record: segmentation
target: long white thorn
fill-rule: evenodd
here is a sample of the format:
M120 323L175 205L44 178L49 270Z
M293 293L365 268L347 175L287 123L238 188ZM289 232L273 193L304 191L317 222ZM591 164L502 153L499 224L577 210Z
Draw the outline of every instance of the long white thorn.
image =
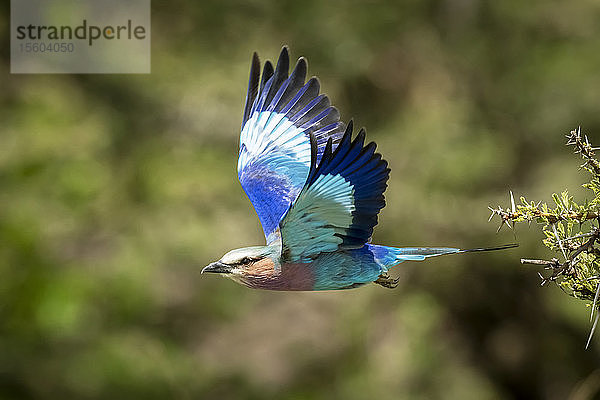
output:
M511 189L510 193L511 205L512 213L514 214L516 211L515 203L513 193Z
M595 320L589 335L586 345L586 351L588 348L594 333L596 327L599 319L600 317L600 313L598 313Z

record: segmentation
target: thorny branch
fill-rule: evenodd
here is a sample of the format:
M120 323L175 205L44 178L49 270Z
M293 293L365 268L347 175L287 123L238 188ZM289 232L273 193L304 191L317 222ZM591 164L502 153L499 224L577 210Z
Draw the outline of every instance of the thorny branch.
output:
M575 153L580 155L584 162L579 166L590 173L591 177L583 186L593 192L593 198L581 204L576 203L566 190L560 194L552 194L555 206L553 208L542 202L528 202L524 197L520 198L521 204L515 205L513 194L510 191L510 207L505 209L500 206L493 208L489 207L491 213L490 220L497 216L500 220L499 230L505 225L513 229L516 223L525 222L529 223L534 222L543 225L542 230L545 236L544 245L560 256L551 260L521 259L521 263L543 266L545 270L551 271L546 277L540 273L541 285L553 282L569 295L588 302L591 307L590 319L595 320L585 348L589 345L600 315L600 163L595 157L595 150L600 149L592 147L586 135L581 135L581 128L567 134L567 146L573 146Z

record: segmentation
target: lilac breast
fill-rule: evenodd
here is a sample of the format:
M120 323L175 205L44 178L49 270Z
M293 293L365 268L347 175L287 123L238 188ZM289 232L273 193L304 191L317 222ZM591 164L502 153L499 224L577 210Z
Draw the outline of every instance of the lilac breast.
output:
M269 266L265 264L256 266L250 269L241 279L241 283L249 287L253 288L270 290L293 291L310 291L314 290L315 277L310 264L297 263L295 264L284 264L276 270L271 262Z

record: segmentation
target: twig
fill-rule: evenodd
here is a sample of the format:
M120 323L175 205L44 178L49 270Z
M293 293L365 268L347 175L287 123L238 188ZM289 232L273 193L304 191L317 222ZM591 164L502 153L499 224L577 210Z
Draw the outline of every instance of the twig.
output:
M554 259L547 261L549 260L529 259L522 259L520 260L521 264L526 264L541 265L552 266L553 268L561 265L556 258L552 258Z
M590 332L585 348L587 350L591 341L592 338L597 325L598 321L600 317L600 313L599 312L596 316L596 318Z

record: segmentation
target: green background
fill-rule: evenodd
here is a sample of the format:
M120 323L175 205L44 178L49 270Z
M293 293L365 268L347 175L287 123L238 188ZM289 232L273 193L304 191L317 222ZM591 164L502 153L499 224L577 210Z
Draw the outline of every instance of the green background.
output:
M600 146L600 5L595 1L538 1L420 0L392 2L252 1L154 1L152 5L152 73L148 75L9 75L9 34L0 37L3 59L0 70L0 399L110 398L257 399L588 399L600 392L600 336L584 351L589 328L589 308L552 286L540 287L536 267L520 265L519 258L552 257L541 244L542 234L536 226L496 232L497 223L488 223L488 206L509 205L509 192L549 202L551 192L569 188L579 199L587 193L578 187L586 180L562 136L579 125ZM288 43L293 60L302 55L343 117L365 127L393 169L374 242L386 245L480 247L519 241L521 248L502 252L444 257L421 263L403 263L392 272L402 278L398 289L389 290L373 285L354 290L320 293L284 293L253 291L216 276L199 275L200 268L233 248L264 243L260 225L236 177L237 143L251 55L256 50L263 60L276 58L282 45ZM9 32L9 5L4 1L0 29Z

